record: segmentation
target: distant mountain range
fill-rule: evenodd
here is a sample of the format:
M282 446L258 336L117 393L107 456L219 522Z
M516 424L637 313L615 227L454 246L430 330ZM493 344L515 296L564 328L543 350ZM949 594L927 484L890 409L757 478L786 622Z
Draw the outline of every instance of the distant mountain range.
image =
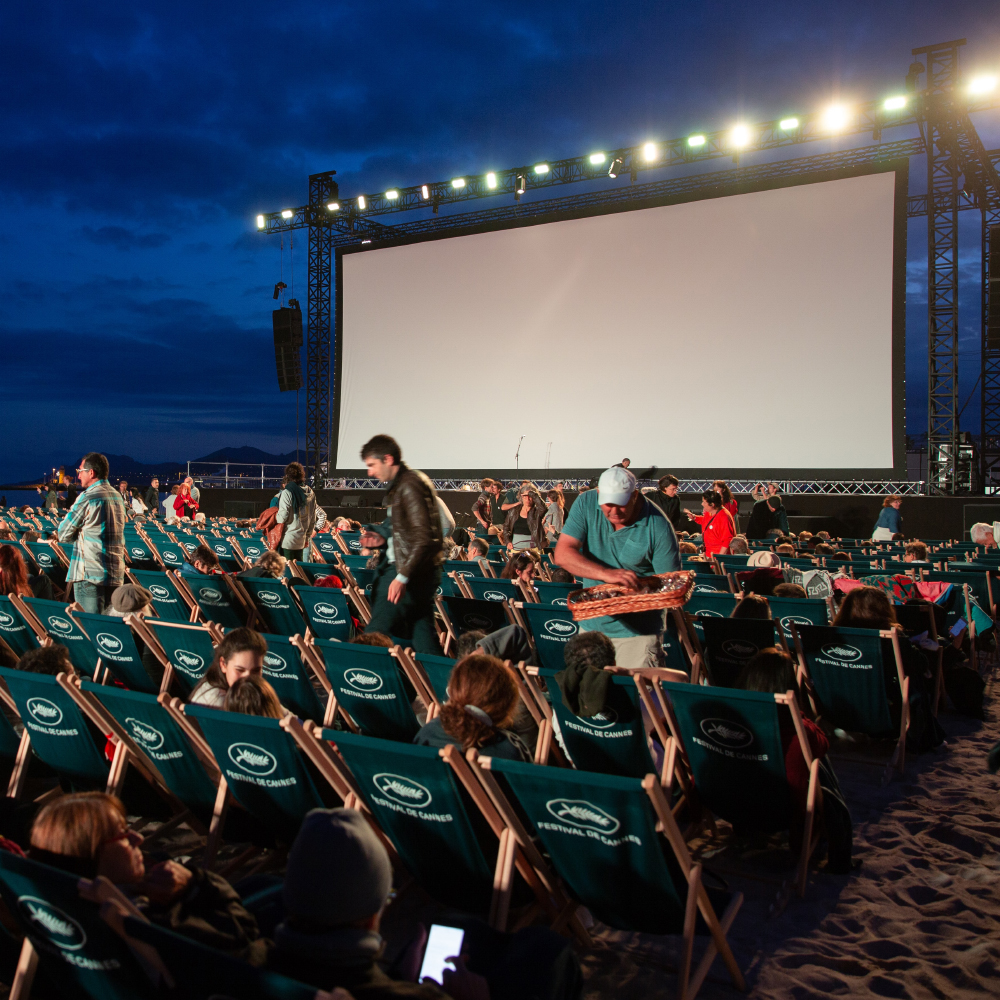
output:
M123 478L127 480L147 481L155 475L162 480L174 480L187 474L187 461L172 461L168 460L144 464L130 456L107 454L111 480L116 481ZM295 452L279 455L270 454L249 446L223 448L193 461L200 463L237 463L275 465L283 466L296 458ZM62 463L71 476L77 466L78 458ZM38 482L36 478L17 485L28 485ZM208 470L195 469L193 474Z

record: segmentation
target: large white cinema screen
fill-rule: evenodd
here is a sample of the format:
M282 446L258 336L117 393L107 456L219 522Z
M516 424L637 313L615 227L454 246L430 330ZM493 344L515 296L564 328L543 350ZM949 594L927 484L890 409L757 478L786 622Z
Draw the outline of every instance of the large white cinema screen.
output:
M889 171L679 204L342 254L338 469L359 468L359 448L374 432L394 435L411 465L432 470L513 470L519 438L521 470L602 468L628 455L634 467L666 470L887 469L893 466L893 308L895 171Z

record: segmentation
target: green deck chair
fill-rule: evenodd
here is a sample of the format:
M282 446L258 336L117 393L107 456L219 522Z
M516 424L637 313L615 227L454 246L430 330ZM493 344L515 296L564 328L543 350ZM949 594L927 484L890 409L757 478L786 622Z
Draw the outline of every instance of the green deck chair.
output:
M994 612L992 585L989 572L984 570L979 572L952 571L942 572L924 572L923 579L932 582L943 582L950 583L961 589L962 585L968 584L972 595L980 607L992 620Z
M792 641L791 625L826 625L829 621L829 603L823 598L785 598L770 596L767 599L773 618L778 624L788 644Z
M302 603L310 627L315 636L325 639L348 641L352 638L353 625L345 594L341 590L327 587L295 587L296 593Z
M737 604L737 597L730 593L723 593L707 591L698 591L696 587L687 603L682 607L686 626L693 631L700 643L704 642L703 620L708 617L719 618L728 618Z
M568 595L574 591L580 589L580 585L575 583L549 583L536 580L533 585L538 595L539 601L544 604L551 604L566 607Z
M196 720L217 761L233 797L262 824L288 838L293 838L304 816L312 809L325 807L293 738L281 726L279 720L232 713L188 703L184 708L185 714Z
M717 816L746 829L768 833L789 829L793 821L792 799L787 780L778 706L792 713L798 731L801 719L793 696L664 682L662 686L671 701L668 720L688 762L700 798ZM797 882L800 896L804 893L808 862L815 845L812 834L814 811L807 808L803 844L810 846L800 853ZM814 805L818 791L818 760L814 760L803 732L800 744L810 771L809 799Z
M429 681L434 692L442 704L448 700L447 687L451 672L457 660L444 656L413 652L413 658L423 670Z
M98 656L87 635L73 619L65 603L31 597L27 597L22 600L54 641L66 647L73 665L79 673L85 676L92 676L96 670Z
M60 574L64 580L66 571L59 559L47 543L38 541L24 543L34 559L42 573L58 579Z
M730 688L734 686L743 668L762 649L780 644L775 634L775 625L771 620L706 617L702 619L703 635L702 645L706 656L712 685Z
M290 636L305 633L306 623L295 603L289 588L280 581L268 578L255 578L248 577L239 579L253 602L260 620L258 630L274 634Z
M743 977L725 937L742 903L742 895L708 891L701 882L701 867L693 864L666 797L654 774L638 779L551 768L505 760L479 758L491 794L504 795L496 776L504 778L570 892L600 921L619 930L684 935L678 995L688 1000L695 996L717 953L722 955L735 987L745 989ZM690 970L694 936L708 930L712 937L696 971ZM661 823L667 842L662 842L656 828Z
M579 631L579 627L568 610L551 605L525 602L520 608L533 639L540 666L547 669L560 670L564 668L563 654L565 643Z
M221 568L227 572L234 572L244 569L243 563L236 558L229 540L219 537L205 537L204 542L216 555L219 559Z
M180 569L187 561L187 549L183 545L164 539L156 541L156 546L159 552L163 565L168 569Z
M299 718L322 722L324 714L324 707L318 696L303 662L298 648L291 643L288 637L269 634L263 634L269 648L264 657L263 676L273 686L281 704L296 714Z
M310 584L314 584L317 578L333 575L343 576L337 572L337 566L327 563L301 562L297 564L304 572Z
M206 620L214 622L224 629L243 627L246 623L246 617L239 605L233 598L232 592L219 576L211 577L185 577L185 581Z
M544 679L552 710L568 753L578 770L638 778L657 771L649 751L641 715L639 692L632 677L613 676L609 685L604 711L592 717L580 717L571 712L564 704L556 678L557 671L540 668L537 673Z
M130 575L135 578L135 582L149 591L152 598L152 604L159 618L166 621L189 623L191 616L191 610L183 598L174 579L164 572L159 572L140 570L131 570Z
M260 541L249 539L239 539L240 546L247 560L252 564L267 550L266 544Z
M465 582L476 600L501 603L506 600L523 600L523 593L509 580L499 579L499 580L481 577L466 577Z
M330 535L321 537L317 536L313 541L320 554L325 561L330 564L335 564L337 561L336 556L341 553L341 549ZM250 554L247 546L244 546L244 551L250 559Z
M190 694L209 668L215 655L211 634L203 627L167 622L159 622L154 619L147 619L145 623L163 650L185 697Z
M154 694L159 693L159 685L152 680L144 668L131 628L119 617L71 611L70 615L87 636L95 653L99 658L101 666L108 668L113 677L132 690Z
M421 726L411 706L412 695L408 693L400 668L388 649L320 639L316 639L311 649L319 653L325 665L325 673L332 687L333 696L365 735L387 740L410 742Z
M489 634L509 624L504 604L493 601L471 599L463 597L454 597L444 596L440 600L448 619L454 630L455 637L472 630L482 630Z
M20 612L14 605L8 596L0 595L0 638L8 646L15 656L19 658L32 649L38 648L39 643L34 630L26 623Z
M695 584L693 590L693 594L700 594L718 592L729 593L728 577L710 572L703 572L695 571Z
M114 686L83 681L81 687L83 692L97 700L103 707L124 729L155 766L169 789L206 825L210 822L217 793L217 786L209 777L184 733L166 708L152 695L123 690Z
M41 974L56 996L92 998L96 1000L143 1000L157 994L152 983L126 944L100 916L100 904L80 897L80 877L4 851L0 855L0 895L8 911L23 929L31 948L22 948L21 961L30 970L21 995L27 997L35 967L25 961L34 949Z
M125 535L125 549L132 567L155 570L159 568L154 551L144 538L136 533Z
M23 672L15 669L0 668L0 675L7 684L36 755L62 777L66 778L75 789L84 790L90 789L105 790L108 779L110 764L81 710L53 676Z
M362 554L340 554L338 561L347 567L352 573L356 570L362 570L366 568L370 557Z
M449 572L454 572L458 575L464 577L485 577L484 572L478 561L448 560L442 564L442 576L446 576Z

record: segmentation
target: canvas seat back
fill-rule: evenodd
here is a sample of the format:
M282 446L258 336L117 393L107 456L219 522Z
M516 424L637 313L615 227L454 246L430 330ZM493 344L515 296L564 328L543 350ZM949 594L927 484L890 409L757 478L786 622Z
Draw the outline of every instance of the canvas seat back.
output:
M565 643L579 631L579 624L573 620L570 610L552 605L525 603L521 610L525 621L533 637L540 665L546 669L561 670L565 666L563 658Z

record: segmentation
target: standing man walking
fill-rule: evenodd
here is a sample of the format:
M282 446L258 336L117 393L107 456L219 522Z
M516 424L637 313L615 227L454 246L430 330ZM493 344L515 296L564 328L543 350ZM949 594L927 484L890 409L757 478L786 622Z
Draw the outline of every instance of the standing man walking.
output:
M67 574L67 583L73 583L73 596L85 612L99 614L110 604L112 592L124 582L124 528L126 520L125 506L121 494L108 482L109 466L107 458L100 453L90 453L84 457L77 472L83 490L56 530L59 543L74 542L73 554Z
M582 580L585 588L604 582L634 587L638 577L680 570L680 560L676 535L668 519L636 489L636 477L626 468L615 466L601 473L596 491L590 490L578 496L571 508L555 550L554 562ZM663 665L662 635L664 627L664 612L655 610L621 615L607 615L580 621L579 631L598 631L608 635L615 647L617 666L636 668Z
M433 619L435 593L440 581L440 567L443 560L441 522L435 492L430 481L423 472L408 467L401 459L401 451L396 441L388 435L376 435L362 447L361 456L368 470L368 476L391 485L384 501L387 508L386 525L389 529L387 552L380 566L373 588L372 618L365 630L412 640L415 653L440 653L440 648Z
M153 477L150 486L147 490L143 501L148 509L148 516L152 518L156 518L159 512L160 503L159 496L159 478Z
M299 462L291 462L285 467L285 484L278 498L278 512L275 523L286 526L281 541L281 554L290 560L301 560L305 549L309 547L310 541L315 531L316 513L316 502L315 495L311 487L307 485L304 467Z

